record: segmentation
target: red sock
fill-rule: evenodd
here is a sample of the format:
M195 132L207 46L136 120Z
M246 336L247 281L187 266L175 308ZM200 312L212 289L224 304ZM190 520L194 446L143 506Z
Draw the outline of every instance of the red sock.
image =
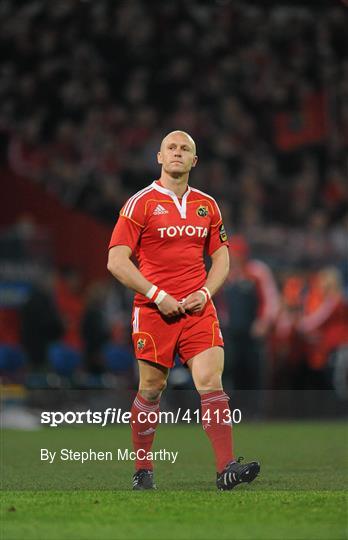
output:
M151 414L149 421L147 418L148 413L158 413L159 409L159 400L155 401L149 401L144 398L138 393L136 396L131 409L131 422L133 446L135 452L142 450L140 458L145 457L145 454L151 450L156 428L158 423L158 417L156 420L154 414ZM136 459L135 464L136 470L143 469L153 469L152 461L147 459Z
M216 470L220 472L224 469L228 462L234 459L232 445L232 424L230 420L228 400L229 398L222 389L220 390L201 395L202 425L212 445L215 456L216 466Z

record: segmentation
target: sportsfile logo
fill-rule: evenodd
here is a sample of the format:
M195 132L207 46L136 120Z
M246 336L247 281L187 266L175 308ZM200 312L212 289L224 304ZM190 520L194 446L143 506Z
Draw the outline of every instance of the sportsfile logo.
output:
M230 423L237 424L241 422L242 418L242 414L240 409L232 409L227 408L222 411L218 409L211 413L208 409L202 416L201 409L190 410L179 407L176 411L164 411L156 410L147 412L145 411L140 411L137 416L138 422L142 424L149 423L159 424L196 423ZM89 409L84 411L41 411L41 423L55 428L65 424L99 424L102 428L109 424L133 424L134 420L130 411L124 411L119 408L108 408L102 411L93 411ZM150 433L151 426L139 434L145 435Z
M202 237L207 237L208 233L208 228L199 226L193 226L189 225L187 226L172 226L159 228L157 229L160 233L160 238L164 238L166 236L170 237L174 237L178 236L181 237L185 235L191 237L195 236Z

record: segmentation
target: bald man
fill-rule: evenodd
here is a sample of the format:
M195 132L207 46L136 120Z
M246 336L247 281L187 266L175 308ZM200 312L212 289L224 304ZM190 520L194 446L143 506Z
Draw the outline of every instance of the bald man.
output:
M217 475L216 483L219 490L229 490L240 483L253 481L261 469L258 462L242 464L234 458L232 443L232 425L228 399L222 387L222 376L224 361L223 340L212 298L225 281L229 271L228 241L218 205L212 197L188 185L190 171L197 165L196 145L191 136L183 131L173 131L163 138L157 158L162 170L160 178L128 199L122 209L112 235L109 247L108 270L125 286L136 291L132 316L132 340L139 367L139 389L131 410L131 421L133 445L136 456L133 490L155 489L151 449L158 421L160 399L176 355L188 366L201 400L202 425L211 443L215 458ZM207 275L204 263L204 251L211 257L211 267ZM133 253L139 262L138 268L131 260Z

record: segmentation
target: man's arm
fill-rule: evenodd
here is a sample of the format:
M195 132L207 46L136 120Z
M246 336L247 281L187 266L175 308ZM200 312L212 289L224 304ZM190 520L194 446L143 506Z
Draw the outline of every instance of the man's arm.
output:
M113 276L125 286L145 296L146 294L153 284L146 279L130 259L132 254L131 249L127 246L122 246L121 245L112 247L109 251L107 268Z
M145 296L154 285L146 279L130 259L132 252L129 246L118 245L111 248L109 252L107 268L115 278L125 286ZM168 294L166 294L162 300L157 304L158 308L162 314L168 317L176 316L185 312L185 310L179 302Z
M227 246L222 246L211 255L212 265L209 271L204 288L208 289L210 295L213 296L225 282L229 272L229 254ZM195 291L187 297L183 305L187 311L196 312L201 311L204 307L208 299L207 293L202 293L202 291Z
M212 265L209 271L205 285L208 289L212 297L218 291L225 281L228 275L230 263L229 254L227 246L222 246L214 252L211 256L212 261Z

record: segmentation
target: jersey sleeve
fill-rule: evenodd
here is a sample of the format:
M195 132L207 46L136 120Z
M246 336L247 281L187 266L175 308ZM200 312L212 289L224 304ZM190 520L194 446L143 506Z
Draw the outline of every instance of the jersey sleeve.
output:
M213 211L213 215L211 221L209 233L207 239L207 244L206 246L208 254L211 255L218 249L223 245L229 246L227 235L224 227L220 210L215 200L212 201Z
M118 245L127 245L133 252L138 244L142 231L145 226L145 216L144 205L141 201L135 200L132 196L125 204L121 210L118 220L114 228L109 245L109 249Z

